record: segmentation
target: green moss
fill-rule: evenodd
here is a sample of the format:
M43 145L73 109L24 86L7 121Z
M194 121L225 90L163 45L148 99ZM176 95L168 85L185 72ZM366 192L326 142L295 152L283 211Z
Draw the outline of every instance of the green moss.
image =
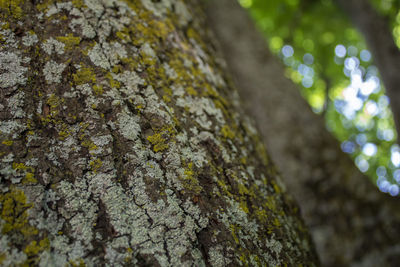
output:
M240 201L239 205L242 210L246 213L249 213L249 209L248 209L246 200L244 199Z
M45 239L40 240L38 244L37 241L34 240L29 244L25 247L24 252L30 257L38 255L41 252L45 250L49 249L50 242L49 242L48 238L43 238Z
M103 93L103 87L100 85L94 85L92 89L93 89L93 92L97 95L102 95Z
M173 126L172 125L169 125L162 127L161 130L156 131L156 133L152 135L147 137L147 139L153 146L154 153L155 152L163 151L170 147L169 146L168 143L171 138L175 135L175 131Z
M166 139L163 137L163 133L161 132L147 137L147 139L153 146L153 150L156 152L162 151L168 148L169 146Z
M249 194L249 190L246 186L239 182L238 185L239 194L242 195L247 195Z
M96 146L90 139L87 139L85 140L81 143L83 147L89 148L88 149L89 151L94 150L98 149L97 148L97 144Z
M163 95L163 99L165 103L167 103L171 102L171 98L169 96L165 95Z
M189 95L196 96L198 95L198 93L192 86L188 86L186 89L186 90Z
M230 224L230 226L231 234L236 244L240 244L239 237L238 239L237 232L240 231L240 227L236 225L232 224Z
M68 128L65 127L65 129L61 130L58 132L59 138L62 141L66 139L67 137L71 135L71 133L68 129Z
M234 133L228 125L224 125L221 130L221 133L224 138L234 139L235 135Z
M60 36L56 37L57 40L65 44L65 49L69 50L80 44L81 39L82 38L73 36L73 34L69 34L65 36Z
M17 232L21 233L26 237L38 234L38 230L30 225L28 221L28 210L33 207L33 204L27 203L25 195L23 191L10 186L10 191L6 193L0 195L1 213L0 215L3 221L5 222L2 229L2 234L7 234L11 232Z
M166 20L153 19L150 13L142 10L140 13L140 17L147 23L139 22L137 23L132 30L132 32L136 33L136 38L131 38L135 45L141 45L145 43L158 43L159 40L164 41L170 33L174 30L174 26L169 18L164 19Z
M0 263L1 265L6 258L7 258L6 253L0 253Z
M222 191L224 196L232 197L234 195L232 195L230 186L226 184L223 180L219 179L218 178L217 183L219 187Z
M282 191L281 189L273 179L271 182L271 184L272 184L275 191L275 192L279 194L283 192Z
M85 5L83 0L72 0L72 2L73 6L79 9L82 8L86 7L86 5Z
M75 267L85 267L86 265L83 259L79 259L75 260L69 260L69 262L70 266Z
M267 196L266 199L265 203L264 201L264 206L268 208L270 210L274 212L278 211L277 210L277 207L275 199L273 196Z
M12 165L12 168L16 170L26 170L29 168L23 163L18 163L14 162Z
M65 101L63 100L65 99L61 98L55 94L51 94L48 98L46 102L46 104L50 107L49 118L53 118L59 114L59 106Z
M157 61L156 58L153 57L148 55L142 50L140 52L141 58L142 56L141 62L145 63L144 64L149 66L152 67L156 64Z
M120 82L114 79L111 73L107 73L106 76L107 80L108 79L110 87L113 88L117 88L117 89L121 87L121 86Z
M273 222L274 225L279 228L281 225L281 224L278 218L275 218Z
M257 208L254 213L258 221L259 221L263 224L267 223L268 215L265 209L261 209Z
M37 3L36 7L39 11L44 12L48 10L49 6L51 6L54 2L56 0L45 0L41 1L38 5Z
M130 36L128 32L120 31L116 32L116 34L117 38L121 40L126 42L130 42L131 40Z
M30 184L39 182L37 180L37 179L34 178L34 173L28 172L27 172L23 180L22 179L22 184Z
M2 13L6 15L6 19L9 16L11 16L16 19L18 19L22 17L23 13L21 6L24 4L24 0L0 0L0 8L3 12Z
M11 146L13 143L13 141L11 140L6 140L1 143L7 146Z
M97 158L93 160L91 160L89 164L92 171L96 173L97 173L97 171L101 168L103 164L101 160Z
M198 180L196 179L195 172L193 168L193 164L191 161L187 166L184 171L184 175L182 181L183 185L185 189L196 194L200 194L201 190L202 192L202 188L200 185Z
M76 85L79 85L87 83L94 83L96 82L96 78L94 73L92 69L90 68L82 67L74 74L73 75L73 79Z

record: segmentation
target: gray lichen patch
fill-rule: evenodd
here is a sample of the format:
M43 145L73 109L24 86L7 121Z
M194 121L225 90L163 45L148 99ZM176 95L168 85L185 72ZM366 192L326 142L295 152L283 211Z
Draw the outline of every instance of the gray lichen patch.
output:
M60 83L61 79L61 75L67 65L63 64L64 63L59 64L56 62L51 60L47 62L46 63L43 69L43 73L45 77L46 82L49 84L56 83Z
M107 59L103 52L101 47L97 44L88 52L89 59L90 58L94 65L98 66L104 69L108 69L110 68L110 64Z
M54 39L55 38L50 37L50 38L44 41L41 46L44 51L49 55L50 55L54 52L60 55L62 55L64 52L65 44Z
M31 32L27 32L25 36L23 36L22 41L23 45L27 46L31 46L37 43L38 41L37 35Z
M23 59L17 54L12 52L6 51L0 51L0 88L9 88L18 85L24 85L27 79L25 74L29 68L23 66Z

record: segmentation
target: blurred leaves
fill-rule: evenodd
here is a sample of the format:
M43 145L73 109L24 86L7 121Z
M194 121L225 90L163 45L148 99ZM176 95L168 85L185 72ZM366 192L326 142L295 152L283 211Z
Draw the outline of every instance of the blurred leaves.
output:
M353 26L347 16L330 0L239 0L243 7L248 8L257 25L266 36L270 49L282 59L287 68L285 75L300 86L302 94L309 103L314 111L325 115L327 128L342 142L342 150L350 154L361 171L366 172L382 191L397 195L400 178L400 158L399 147L395 144L396 136L392 117L389 106L389 100L384 94L384 90L379 78L379 74L362 36ZM400 47L400 0L371 0L375 8L390 21L393 28L393 36ZM397 152L399 157L396 161Z

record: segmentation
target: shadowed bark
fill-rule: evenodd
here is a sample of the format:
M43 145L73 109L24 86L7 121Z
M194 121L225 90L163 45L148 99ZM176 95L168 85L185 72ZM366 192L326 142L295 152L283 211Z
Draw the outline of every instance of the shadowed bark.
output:
M298 208L288 197L252 123L242 114L236 90L232 87L217 60L217 55L204 22L205 16L196 1L126 1L106 0L40 1L0 1L0 230L0 265L5 266L25 265L54 266L238 266L317 265L317 258L308 234L299 215Z
M269 51L262 36L255 28L253 23L236 1L228 0L211 1L208 8L209 24L215 31L230 70L248 113L254 117L264 137L268 151L281 172L289 191L297 200L306 223L312 234L319 255L324 266L396 266L400 259L400 247L397 242L400 238L400 214L398 200L380 193L377 189L355 166L351 159L341 151L338 143L325 129L323 119L312 112L308 105L301 96L298 88L284 76L284 67Z

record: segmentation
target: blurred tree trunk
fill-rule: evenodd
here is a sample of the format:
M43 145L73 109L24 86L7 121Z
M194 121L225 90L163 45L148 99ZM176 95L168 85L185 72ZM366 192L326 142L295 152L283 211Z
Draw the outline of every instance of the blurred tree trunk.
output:
M289 191L297 200L306 223L311 232L323 265L328 266L396 266L400 260L400 247L397 243L400 239L400 213L398 200L379 193L377 189L355 166L351 159L341 151L338 142L325 130L323 118L313 113L293 83L284 76L284 69L276 57L270 54L262 36L256 29L244 10L233 0L210 1L208 10L209 24L214 30L224 53L227 63L248 113L254 117L264 137L268 151L281 172Z
M344 12L348 14L349 18L365 37L368 47L372 53L374 62L378 68L387 94L390 98L390 103L397 132L400 133L400 77L399 73L400 69L400 51L394 41L389 22L387 19L377 12L368 0L335 0L338 6L342 8ZM397 141L399 142L400 138L398 135Z
M103 0L43 1L0 1L0 186L0 265L87 266L238 266L317 265L318 261L307 231L299 215L298 208L287 195L255 129L241 111L238 96L218 62L217 55L204 23L205 16L196 1L129 1Z

